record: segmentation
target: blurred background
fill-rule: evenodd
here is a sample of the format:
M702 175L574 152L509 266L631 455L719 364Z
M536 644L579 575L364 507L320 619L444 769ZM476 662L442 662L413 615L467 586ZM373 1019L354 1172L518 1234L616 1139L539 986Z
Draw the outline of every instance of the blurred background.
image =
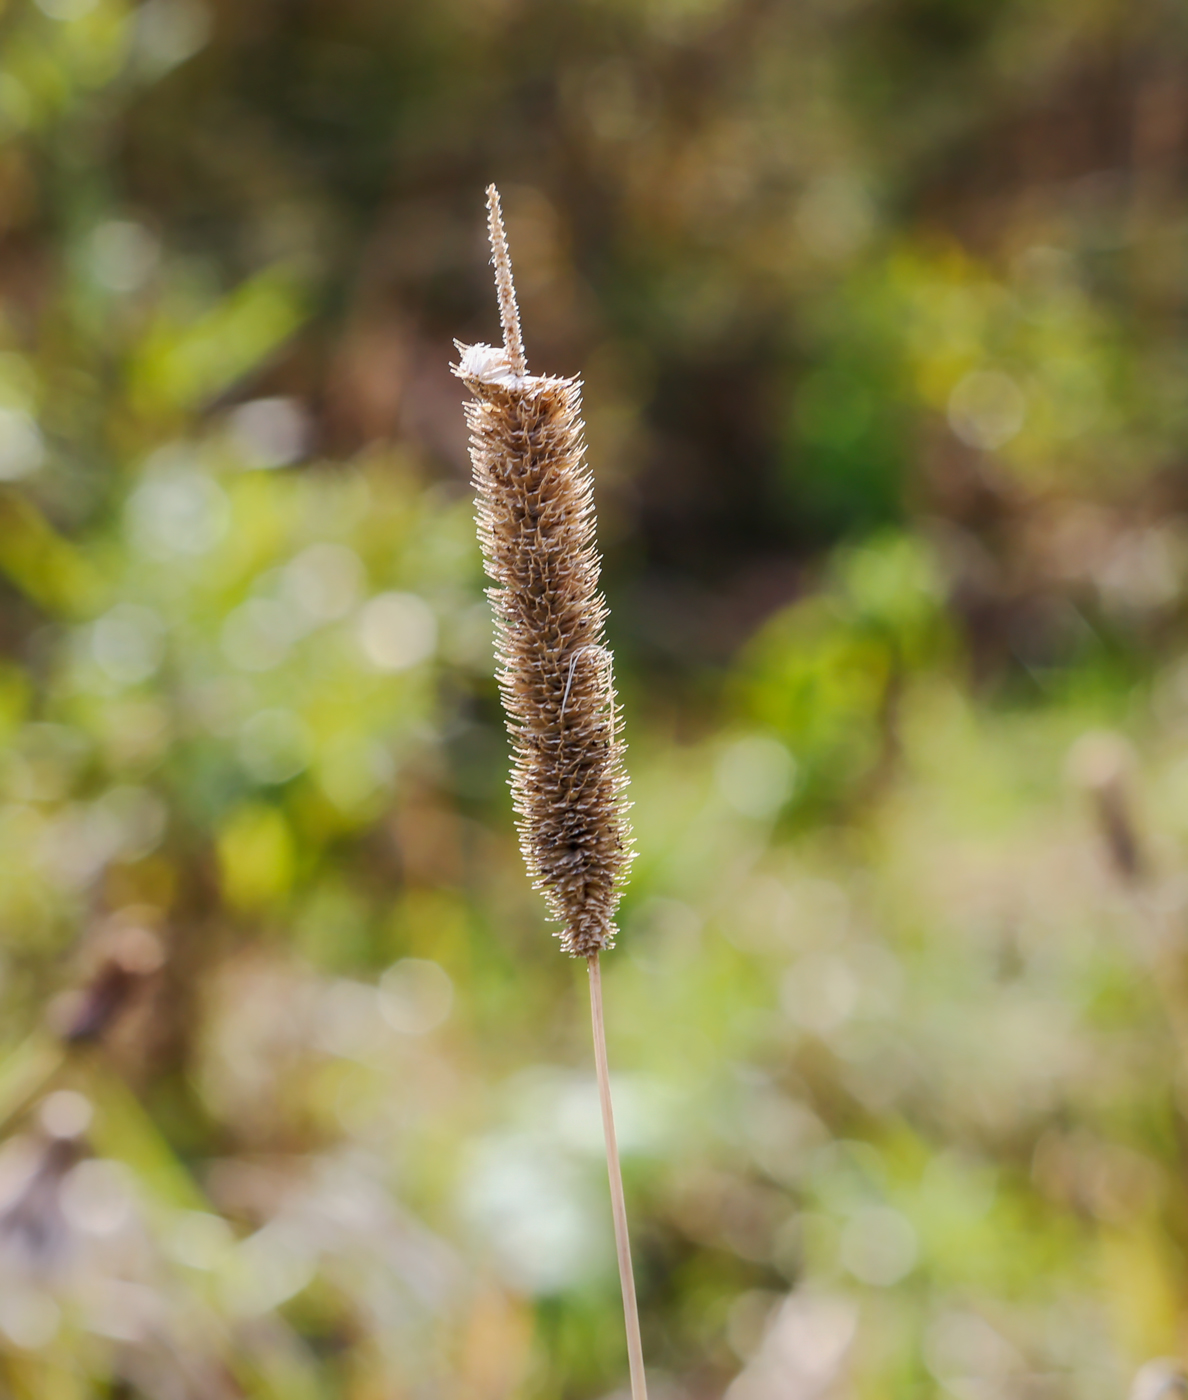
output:
M581 965L559 956L516 850L452 343L497 337L482 188L503 191L532 367L583 377L639 844L618 950L605 959L610 1041L653 1400L816 1400L821 1397L1083 1400L1161 1393L1188 1341L1188 180L1188 11L1158 0L214 0L6 0L0 20L0 1392L17 1400L584 1400L623 1395L626 1367Z

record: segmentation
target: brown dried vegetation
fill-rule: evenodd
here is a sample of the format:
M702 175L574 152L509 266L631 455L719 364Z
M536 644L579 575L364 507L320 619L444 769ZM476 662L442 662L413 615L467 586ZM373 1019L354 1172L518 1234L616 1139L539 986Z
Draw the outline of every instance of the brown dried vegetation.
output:
M604 631L607 609L600 592L591 476L586 463L579 380L527 374L497 194L489 192L492 242L505 346L460 346L461 361L454 371L476 396L467 409L479 533L487 573L499 585L489 591L495 615L500 685L514 751L512 784L522 847L529 871L561 927L562 948L576 956L588 956L614 945L614 916L631 856L619 714Z

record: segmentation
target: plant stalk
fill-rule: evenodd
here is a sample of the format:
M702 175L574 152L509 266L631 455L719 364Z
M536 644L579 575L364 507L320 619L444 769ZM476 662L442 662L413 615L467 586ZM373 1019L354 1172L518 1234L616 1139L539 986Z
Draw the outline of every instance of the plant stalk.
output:
M626 1208L612 1107L605 1035L599 954L595 951L588 959L592 1023L596 1068L605 1140L616 1250L625 1318L632 1400L647 1400L647 1394L639 1319L629 1242Z

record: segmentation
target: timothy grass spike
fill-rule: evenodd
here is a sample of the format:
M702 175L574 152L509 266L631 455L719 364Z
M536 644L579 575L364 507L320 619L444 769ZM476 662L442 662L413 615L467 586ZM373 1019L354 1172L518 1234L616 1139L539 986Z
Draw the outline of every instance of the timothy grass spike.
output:
M606 605L600 593L591 478L585 459L580 380L528 375L498 194L488 189L491 240L504 336L503 346L459 346L461 360L454 370L476 396L467 409L479 534L487 571L497 586L489 591L495 615L500 686L513 745L512 785L523 853L530 873L559 925L562 948L579 957L614 946L614 916L631 857L619 712L612 680L612 657L605 644Z
M612 656L605 643L606 604L600 593L591 477L586 463L579 380L528 375L499 196L493 185L487 189L490 237L503 334L503 346L459 345L460 363L452 368L475 395L467 409L479 536L487 572L497 586L488 591L495 615L498 677L513 747L512 787L523 853L530 873L559 925L562 948L587 960L597 1079L604 1127L616 1250L624 1305L632 1400L648 1400L607 1063L599 954L615 941L614 915L631 858L619 711L612 680Z

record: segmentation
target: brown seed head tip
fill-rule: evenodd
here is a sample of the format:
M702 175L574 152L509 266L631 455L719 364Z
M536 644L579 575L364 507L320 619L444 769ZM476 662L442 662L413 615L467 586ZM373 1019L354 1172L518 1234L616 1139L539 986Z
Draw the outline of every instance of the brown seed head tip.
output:
M614 692L611 654L605 643L606 605L600 593L591 477L586 463L579 380L527 375L498 193L491 186L488 197L504 345L459 346L460 363L452 368L476 396L467 410L479 534L495 617L498 675L513 751L512 787L522 851L530 874L560 926L561 947L575 956L588 956L614 945L614 916L633 854L627 815L620 712Z

